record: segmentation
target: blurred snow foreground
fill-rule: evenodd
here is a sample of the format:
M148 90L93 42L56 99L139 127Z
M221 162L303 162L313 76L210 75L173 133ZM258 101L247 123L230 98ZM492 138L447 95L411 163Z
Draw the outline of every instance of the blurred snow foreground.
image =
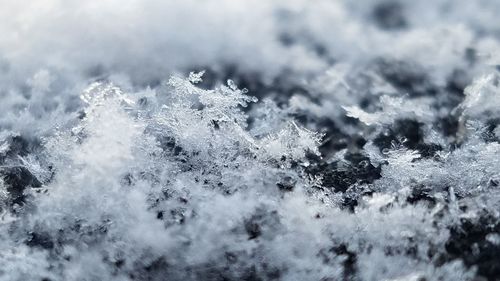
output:
M500 279L500 20L500 2L496 0L464 1L441 0L415 1L377 0L197 1L61 1L0 1L0 256L0 280L477 280Z

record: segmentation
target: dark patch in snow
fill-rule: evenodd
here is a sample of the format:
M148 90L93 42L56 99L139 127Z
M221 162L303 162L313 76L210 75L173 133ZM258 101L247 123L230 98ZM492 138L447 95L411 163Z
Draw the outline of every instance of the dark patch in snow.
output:
M415 63L407 61L382 59L376 59L375 66L376 71L382 75L386 80L403 94L408 94L411 98L426 96L435 96L438 92L438 88L433 84L431 79L427 73L422 67Z
M449 260L454 259L462 259L467 266L473 266L477 267L477 274L489 280L496 280L500 273L500 223L497 216L491 214L485 213L476 219L461 219L460 224L450 229L450 237L446 244L446 249L447 255L444 257Z
M20 166L13 167L8 167L0 169L0 174L3 178L10 196L13 204L23 204L25 199L24 191L28 187L32 187L36 188L42 186L42 184L29 170L24 167Z
M395 30L404 28L408 26L407 20L406 20L404 7L402 3L395 1L384 1L374 6L373 12L373 17L376 23L380 28L390 30Z

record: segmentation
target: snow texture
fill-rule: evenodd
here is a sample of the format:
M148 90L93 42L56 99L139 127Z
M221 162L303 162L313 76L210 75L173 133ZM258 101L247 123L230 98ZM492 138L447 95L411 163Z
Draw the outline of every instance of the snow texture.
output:
M500 0L361 0L257 0L253 1L217 0L88 0L0 0L0 280L249 280L500 280L500 20Z

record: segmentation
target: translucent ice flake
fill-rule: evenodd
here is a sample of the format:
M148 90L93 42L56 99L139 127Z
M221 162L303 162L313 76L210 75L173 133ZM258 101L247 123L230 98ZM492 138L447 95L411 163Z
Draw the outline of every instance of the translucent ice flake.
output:
M205 72L206 71L201 71L199 72L190 72L189 75L188 80L192 83L194 84L199 83L203 81L202 78Z

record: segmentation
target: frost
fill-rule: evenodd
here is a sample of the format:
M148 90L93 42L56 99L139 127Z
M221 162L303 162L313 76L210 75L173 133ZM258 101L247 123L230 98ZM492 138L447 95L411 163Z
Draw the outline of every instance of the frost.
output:
M427 121L431 120L433 116L430 112L429 100L422 100L416 101L403 98L385 96L381 96L380 101L381 111L372 113L368 113L356 106L343 106L344 110L346 110L348 116L359 119L359 120L367 125L380 124L392 124L396 119L413 118L417 118L418 120Z
M466 97L464 101L461 105L466 116L477 118L496 118L500 117L497 113L500 99L500 79L497 74L488 74L490 75L483 76L477 79L469 86L465 90Z
M285 0L269 1L195 0L53 1L3 1L0 11L0 247L0 280L473 280L494 280L498 277L500 213L500 123L499 106L500 2L496 0L466 1L437 0L411 1Z
M35 74L33 78L28 81L28 83L33 89L35 91L45 92L50 90L50 87L54 80L49 71L45 70L41 70Z
M5 154L9 149L10 146L8 142L4 141L0 146L0 154L5 155Z
M205 71L201 71L196 73L194 72L190 72L188 80L192 83L194 84L202 82L202 76L204 75Z
M305 153L309 151L319 156L320 154L317 148L320 142L322 137L305 129L301 128L293 122L291 122L281 131L266 138L261 142L261 146L265 149L269 156L275 159L279 159L283 157L293 160L299 160L305 157Z

